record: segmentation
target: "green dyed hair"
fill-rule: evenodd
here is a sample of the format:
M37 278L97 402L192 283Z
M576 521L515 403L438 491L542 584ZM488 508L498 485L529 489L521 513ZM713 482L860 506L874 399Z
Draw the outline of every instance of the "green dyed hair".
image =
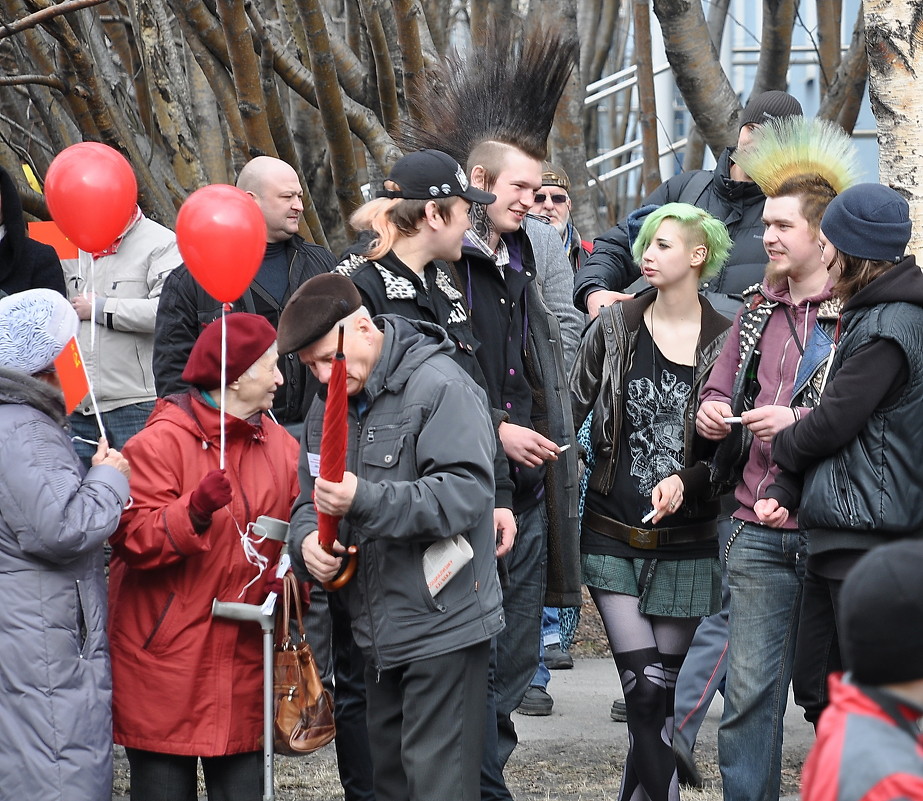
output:
M651 243L662 222L667 219L675 220L682 228L686 236L687 245L691 247L702 245L706 247L707 254L700 273L700 282L706 281L715 275L727 262L733 243L724 224L702 209L690 204L673 202L659 207L645 217L639 233L632 247L632 254L636 263L640 265L643 254Z

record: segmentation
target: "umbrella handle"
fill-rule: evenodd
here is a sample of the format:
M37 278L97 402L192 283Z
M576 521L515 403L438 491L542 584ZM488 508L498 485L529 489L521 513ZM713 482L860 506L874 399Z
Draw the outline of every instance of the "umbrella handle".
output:
M355 545L350 545L347 549L343 568L339 574L333 579L327 582L322 582L322 587L329 592L337 591L351 580L356 570L357 566L358 547Z

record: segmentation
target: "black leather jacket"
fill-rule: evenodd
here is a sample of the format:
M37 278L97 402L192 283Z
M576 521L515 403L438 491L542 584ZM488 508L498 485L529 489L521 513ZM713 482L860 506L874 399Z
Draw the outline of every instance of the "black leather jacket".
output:
M601 308L599 317L590 325L582 342L569 382L575 425L579 428L592 409L593 415L591 438L595 451L595 465L589 481L589 488L604 494L611 490L618 456L613 444L618 442L623 417L624 403L623 391L624 377L631 365L644 312L656 297L656 292L648 292L636 298ZM699 393L728 335L731 323L700 296L702 311L701 333L696 355L694 385L684 415L684 469L678 473L683 480L688 499L683 510L692 517L708 512L695 499L703 494L711 503L713 494L708 489L708 469L701 462L704 443L694 432Z

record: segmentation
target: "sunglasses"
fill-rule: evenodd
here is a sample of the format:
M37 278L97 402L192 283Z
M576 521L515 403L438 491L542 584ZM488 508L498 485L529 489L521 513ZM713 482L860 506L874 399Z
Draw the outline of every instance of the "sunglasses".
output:
M570 198L564 194L552 194L550 197L553 204L557 205L566 204ZM534 202L537 204L543 204L549 196L545 193L536 193L534 196Z

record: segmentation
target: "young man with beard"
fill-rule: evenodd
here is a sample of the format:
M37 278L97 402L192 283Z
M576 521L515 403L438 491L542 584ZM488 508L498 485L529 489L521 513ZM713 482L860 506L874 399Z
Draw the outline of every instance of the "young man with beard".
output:
M779 471L771 458L771 437L809 412L821 395L838 309L831 300L831 284L821 257L819 224L828 203L854 180L848 165L855 151L841 130L819 121L791 120L770 125L742 165L766 193L763 242L769 261L762 286L744 295L744 305L705 387L696 422L700 435L720 443L714 459L714 478L730 482L739 478L731 538L724 553L730 593L728 666L723 716L719 732L719 757L725 801L774 801L779 798L784 710L787 702L801 602L805 537L792 517L778 530L761 525L753 506ZM815 146L799 149L795 144L809 141Z

